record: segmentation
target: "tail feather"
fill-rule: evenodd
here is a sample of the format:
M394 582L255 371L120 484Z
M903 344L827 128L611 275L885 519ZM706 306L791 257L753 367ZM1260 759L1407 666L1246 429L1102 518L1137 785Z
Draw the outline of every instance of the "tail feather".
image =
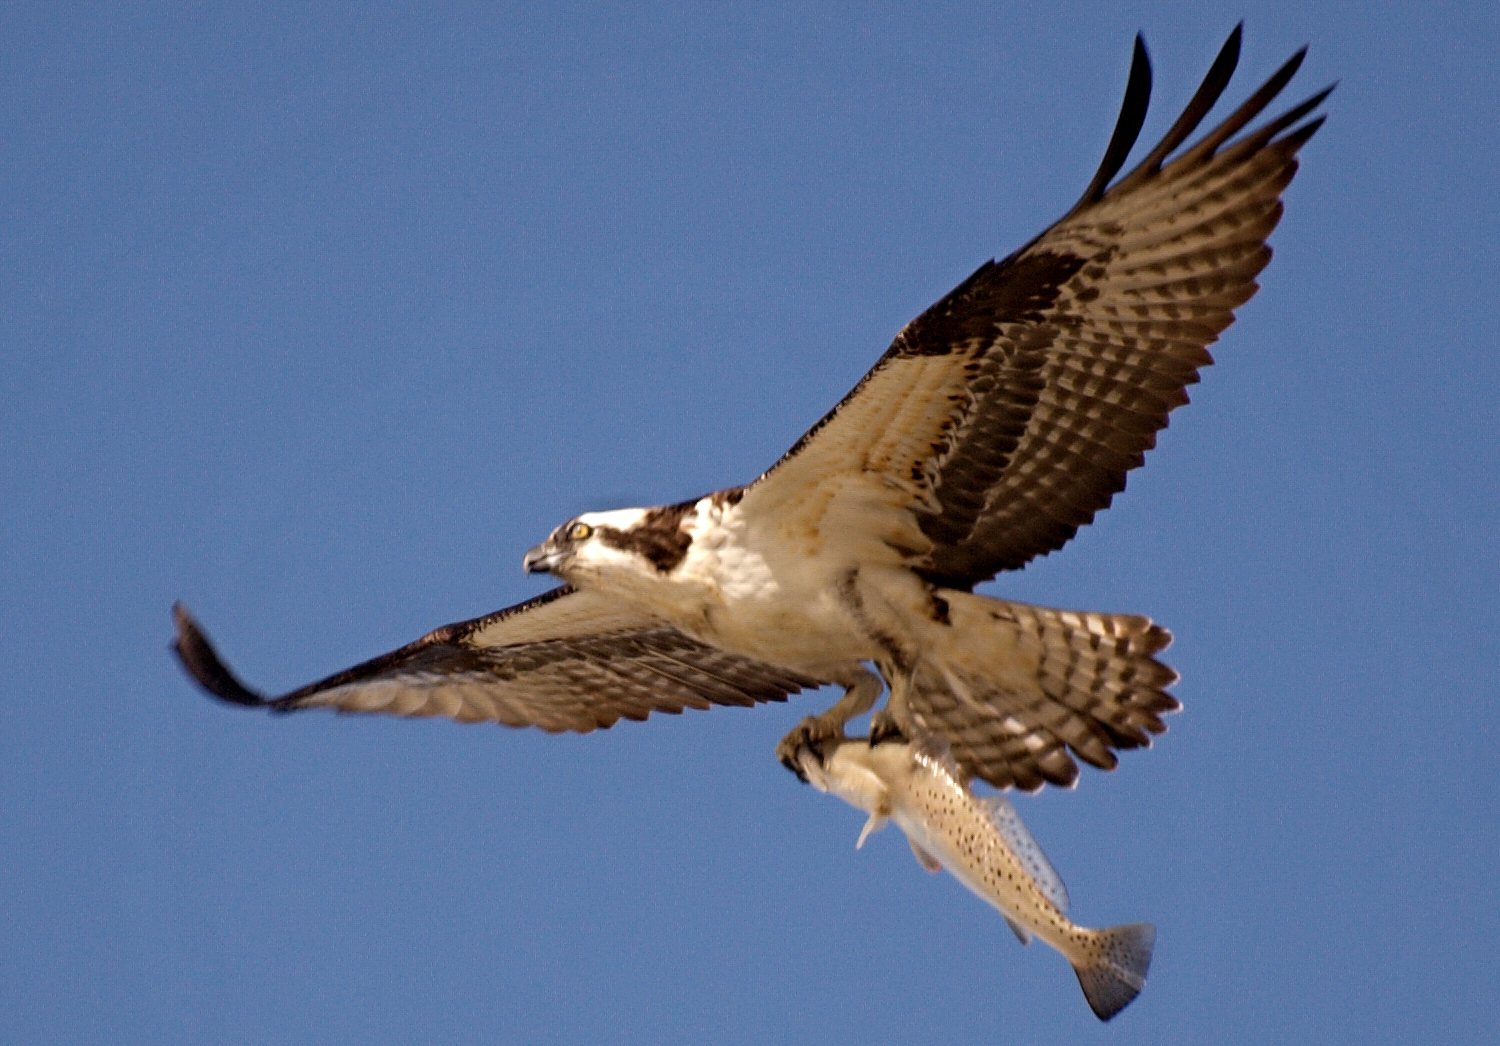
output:
M917 664L906 701L915 725L949 742L952 756L964 772L1002 789L1036 790L1046 783L1070 787L1079 776L1075 757L1104 770L1115 768L1118 750L1148 746L1166 727L1161 716L1181 707L1166 690L1178 676L1155 657L1170 643L1171 634L1145 617L1056 610L969 594L943 591L949 611L948 648Z
M1101 1021L1108 1021L1126 1007L1144 989L1155 940L1155 927L1144 923L1128 925L1097 931L1103 953L1090 965L1078 965L1074 968L1088 1004Z

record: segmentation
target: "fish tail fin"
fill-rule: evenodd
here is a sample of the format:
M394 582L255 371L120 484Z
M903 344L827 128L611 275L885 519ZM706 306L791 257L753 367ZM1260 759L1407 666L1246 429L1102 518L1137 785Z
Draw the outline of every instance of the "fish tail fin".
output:
M1095 931L1096 955L1086 962L1075 964L1074 968L1088 1004L1101 1021L1108 1021L1126 1007L1144 987L1152 956L1155 938L1154 925L1143 923L1121 926Z

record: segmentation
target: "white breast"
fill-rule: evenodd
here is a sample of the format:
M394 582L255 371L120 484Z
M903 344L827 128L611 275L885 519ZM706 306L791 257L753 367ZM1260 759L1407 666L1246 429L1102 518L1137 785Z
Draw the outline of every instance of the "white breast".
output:
M686 557L675 573L683 582L705 584L713 587L726 602L774 602L783 589L764 556L746 544L746 527L735 506L715 504L707 497L697 504L694 514L684 523L693 540Z
M824 667L866 660L877 652L856 628L839 596L836 578L827 575L828 562L777 546L760 547L738 506L704 498L683 523L693 540L683 561L671 574L672 585L702 601L692 619L678 618L682 626L710 642L746 655L822 676Z

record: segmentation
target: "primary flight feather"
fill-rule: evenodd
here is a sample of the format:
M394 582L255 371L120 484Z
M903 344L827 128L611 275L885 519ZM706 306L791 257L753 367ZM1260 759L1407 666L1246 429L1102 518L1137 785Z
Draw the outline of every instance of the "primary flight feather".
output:
M1179 703L1164 690L1177 676L1155 658L1171 636L1144 617L1055 610L974 595L973 586L1061 547L1117 494L1210 358L1207 349L1256 290L1299 151L1324 120L1308 119L1327 89L1242 136L1297 71L1300 51L1234 112L1191 147L1181 148L1224 91L1237 62L1241 33L1235 29L1181 117L1135 169L1115 181L1143 123L1152 78L1138 37L1125 99L1107 154L1084 194L1064 218L1008 258L986 264L910 324L855 388L758 480L678 505L585 514L565 523L524 558L527 571L552 573L566 585L508 610L436 630L412 644L280 697L264 698L234 678L185 609L177 606L175 651L196 682L226 702L283 711L319 707L586 731L662 711L782 700L804 688L838 683L846 692L830 710L804 720L778 747L783 762L802 776L798 752L842 735L845 722L889 696L871 724L873 736L939 737L964 777L1027 790L1076 781L1078 760L1109 770L1119 750L1147 745Z

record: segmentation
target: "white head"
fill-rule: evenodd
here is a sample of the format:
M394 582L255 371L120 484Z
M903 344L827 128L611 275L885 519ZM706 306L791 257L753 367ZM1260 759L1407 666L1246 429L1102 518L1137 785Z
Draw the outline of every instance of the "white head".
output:
M671 573L684 558L693 538L681 525L693 508L692 501L681 505L652 508L634 508L583 514L557 527L545 542L530 550L523 559L524 570L533 573L549 573L578 587L591 586L613 580L632 581L655 579Z

